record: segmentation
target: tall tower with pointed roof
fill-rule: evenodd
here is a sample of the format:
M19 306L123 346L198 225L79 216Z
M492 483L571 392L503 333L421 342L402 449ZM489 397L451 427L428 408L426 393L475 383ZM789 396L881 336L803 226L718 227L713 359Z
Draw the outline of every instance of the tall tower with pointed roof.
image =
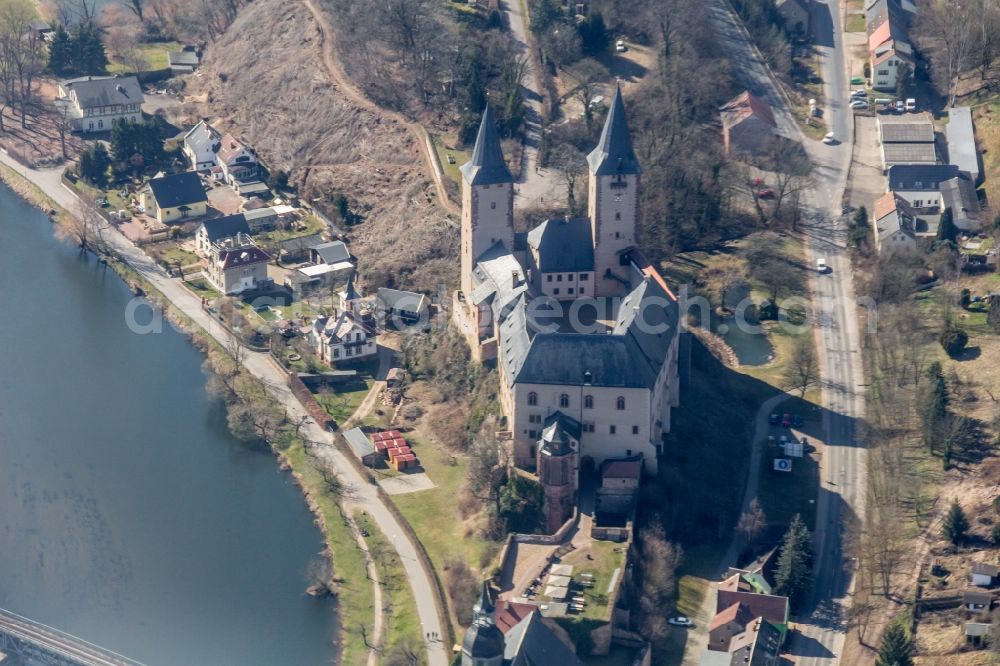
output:
M621 255L636 244L636 231L639 214L639 193L641 170L633 150L620 88L616 91L597 147L588 155L589 175L589 215L591 222L594 247L595 279L595 296L602 297L624 295L628 289L628 272L621 264Z
M504 160L491 109L488 104L484 111L471 159L461 167L462 177L461 262L461 289L468 296L472 290L472 272L477 258L498 241L503 241L508 251L513 251L514 234L513 229L513 178Z

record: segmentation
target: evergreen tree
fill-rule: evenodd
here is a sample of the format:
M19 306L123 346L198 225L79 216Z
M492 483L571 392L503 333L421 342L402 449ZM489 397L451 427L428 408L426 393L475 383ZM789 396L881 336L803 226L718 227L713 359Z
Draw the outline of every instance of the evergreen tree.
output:
M788 530L784 537L775 573L775 593L789 597L790 605L794 607L798 606L811 584L811 563L812 557L810 532L797 513L793 518Z
M940 362L934 361L926 371L929 381L925 388L921 413L922 417L922 431L924 443L932 453L935 445L941 435L947 414L950 398L947 385Z
M103 187L107 181L108 170L111 163L110 157L103 143L98 142L91 148L83 152L80 157L79 170L80 176L85 180L99 187Z
M601 54L607 50L610 44L611 39L606 27L602 14L596 11L590 13L586 18L578 24L578 32L581 42L581 48L584 54L592 56Z
M78 24L72 36L73 69L82 74L97 75L107 73L108 60L102 40L100 29L91 23L85 21Z
M937 235L938 241L946 241L955 242L958 232L958 230L953 221L953 214L950 208L946 208L941 215Z
M942 536L953 544L957 545L965 540L969 527L968 519L965 515L963 510L956 499L954 499L942 526Z
M963 352L968 342L968 334L962 329L955 325L952 321L948 321L939 337L939 342L944 350L952 357L957 357Z
M122 119L116 119L112 125L111 140L112 150L115 160L122 162L130 162L136 155L141 156L143 165L158 161L163 155L163 146L159 129L155 121L147 121L133 122Z
M898 623L894 623L887 628L883 636L882 642L876 660L876 666L912 666L914 647L911 639L902 625Z
M58 75L62 75L76 70L73 66L73 43L71 38L64 26L60 24L54 31L52 40L49 45L49 52L48 67L51 72Z

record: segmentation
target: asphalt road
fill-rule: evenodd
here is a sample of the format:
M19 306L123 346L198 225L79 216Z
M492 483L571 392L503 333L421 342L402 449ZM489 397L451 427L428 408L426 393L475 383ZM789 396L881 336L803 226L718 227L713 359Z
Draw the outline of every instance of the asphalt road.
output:
M813 588L786 649L799 665L822 666L839 663L845 639L844 610L853 586L852 562L844 556L843 540L848 526L863 517L866 458L863 443L856 440L856 419L864 414L863 371L852 269L846 246L847 218L840 213L849 171L853 141L853 114L846 105L849 92L846 75L841 6L837 0L813 2L812 30L824 81L823 116L838 143L829 146L803 137L769 71L724 0L712 0L712 24L730 50L737 78L750 90L772 105L781 132L802 141L814 162L813 185L803 193L805 235L809 265L815 267L817 259L823 257L830 269L825 275L814 272L810 286L821 369L824 439L814 547L816 553Z

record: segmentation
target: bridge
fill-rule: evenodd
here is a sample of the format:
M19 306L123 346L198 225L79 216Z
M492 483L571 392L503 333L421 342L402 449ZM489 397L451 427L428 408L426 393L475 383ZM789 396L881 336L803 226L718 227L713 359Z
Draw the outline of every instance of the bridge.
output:
M39 623L6 610L0 609L0 652L22 655L47 666L143 666L141 663L100 647L64 632Z

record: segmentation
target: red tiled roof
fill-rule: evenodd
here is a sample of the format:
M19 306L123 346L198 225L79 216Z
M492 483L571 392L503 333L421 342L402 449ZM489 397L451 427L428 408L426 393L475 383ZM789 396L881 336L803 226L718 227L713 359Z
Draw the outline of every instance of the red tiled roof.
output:
M606 460L601 467L601 474L602 478L613 478L636 479L640 478L641 470L641 462L638 460Z
M737 621L740 625L744 627L755 618L744 603L736 602L714 616L711 621L708 628L710 632L730 622Z
M788 600L786 596L770 595L727 589L722 589L724 584L720 583L717 596L717 611L721 611L737 603L745 604L749 611L755 617L762 617L772 623L777 624L783 624L787 621L788 609Z
M887 20L877 27L871 34L868 39L868 43L869 51L873 50L878 46L889 39L891 35L891 28L890 21Z
M394 458L403 457L407 455L411 455L411 449L406 446L402 446L397 448L391 448L387 449L389 456Z
M722 120L724 126L731 127L740 123L752 116L758 117L770 125L776 127L776 122L771 108L762 100L752 95L748 90L721 106Z
M505 634L522 620L539 608L535 605L508 601L498 599L495 604L494 620L497 627Z
M643 273L643 274L657 282L662 289L667 293L669 297L676 301L677 298L670 288L669 288L664 279L652 264L639 249L634 249L629 252L633 260Z
M896 210L896 198L894 193L890 192L884 195L875 201L874 206L874 216L875 220L879 220Z
M224 269L261 262L267 263L272 259L267 252L256 247L250 246L241 248L225 249L220 251L220 258Z

